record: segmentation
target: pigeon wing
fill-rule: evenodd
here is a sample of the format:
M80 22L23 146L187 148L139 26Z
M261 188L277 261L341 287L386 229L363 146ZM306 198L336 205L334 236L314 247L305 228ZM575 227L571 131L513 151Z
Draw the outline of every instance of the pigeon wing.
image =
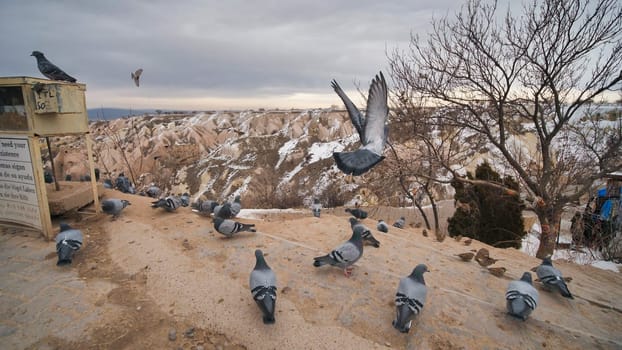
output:
M360 141L372 151L380 155L382 154L384 147L384 143L386 139L385 132L385 125L388 113L388 107L387 103L388 95L386 81L381 71L371 83L368 96L366 116L364 127L364 138Z
M136 86L138 87L139 85L139 80L141 75L144 69L140 68L133 73L131 73L131 76L134 81Z
M343 244L334 250L332 255L334 256L336 260L343 264L350 265L359 259L361 255L361 251L359 249L356 245L349 241Z
M364 118L359 110L349 98L334 79L331 83L333 88L343 102L347 110L352 123L357 131L360 137L361 142L362 144L365 137L364 132Z

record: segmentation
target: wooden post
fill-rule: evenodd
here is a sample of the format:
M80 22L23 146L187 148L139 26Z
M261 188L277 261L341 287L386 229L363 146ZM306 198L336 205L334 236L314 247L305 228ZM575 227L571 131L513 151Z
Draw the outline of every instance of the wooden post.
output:
M53 177L54 182L55 186L55 190L58 191L60 190L60 187L57 180L55 168L54 161L53 157L50 143L49 138L47 135L45 138L47 146L50 159Z
M53 229L51 219L43 171L41 164L41 153L39 143L39 137L28 136L28 140L32 162L33 170L33 174L35 178L36 188L39 206L39 212L43 235L48 240L53 240L55 237L55 233Z
M92 150L92 141L90 137L90 133L87 132L84 136L87 149L87 153L90 171L92 189L93 193L94 205L96 213L101 213L101 208L100 206L97 186L97 181L95 176L94 165L94 160Z

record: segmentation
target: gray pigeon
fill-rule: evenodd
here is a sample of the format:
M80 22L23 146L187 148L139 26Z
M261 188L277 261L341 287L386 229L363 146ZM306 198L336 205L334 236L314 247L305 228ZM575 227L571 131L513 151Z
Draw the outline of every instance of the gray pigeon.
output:
M221 217L215 217L213 221L215 229L220 233L230 238L234 234L243 231L256 232L255 225L253 224L244 224L233 220L225 219Z
M116 219L124 208L131 204L129 201L120 199L113 198L111 199L102 200L101 205L103 212L112 215L112 219Z
M350 218L349 221L351 225L352 230L354 231L358 231L361 235L364 243L368 243L372 245L377 248L379 248L380 244L380 242L372 235L371 230L364 225L358 220L354 218Z
M190 197L188 193L183 193L179 198L183 207L185 207L189 206L190 202Z
M214 209L218 204L217 202L209 200L200 200L200 199L190 205L192 206L193 211L199 213L199 214L204 216L208 216L212 213Z
M547 289L552 290L551 289L559 291L561 295L567 298L574 299L567 286L562 276L561 272L557 269L553 267L552 262L550 258L544 258L541 264L537 267L536 272L538 278L543 284Z
M400 280L395 299L396 309L396 318L392 323L393 327L403 333L408 333L411 327L413 318L421 312L425 302L427 294L427 288L424 279L423 274L429 271L425 264L418 264L410 275L401 279Z
M70 76L58 67L49 61L44 55L44 54L38 51L33 51L30 55L35 57L37 61L38 68L41 73L49 79L53 80L60 81L76 82L76 79Z
M71 264L74 253L80 249L83 242L83 235L81 231L73 228L67 224L61 222L60 227L60 233L55 237L56 247L58 258L57 264L58 266Z
M342 100L347 110L352 123L359 135L362 146L357 150L353 152L334 152L333 156L339 169L349 175L351 174L356 176L361 175L369 170L385 158L383 154L388 132L388 128L385 124L387 119L389 109L387 103L388 95L388 91L385 79L381 71L372 81L369 89L366 115L364 116L348 97L335 80L331 82L332 87Z
M250 275L250 279L249 284L253 298L262 312L264 324L271 324L275 323L275 318L274 316L276 300L276 275L267 264L262 251L258 249L255 252L256 264Z
M236 196L235 196L234 200L230 205L231 213L232 217L235 217L240 213L241 209L241 203L240 201L241 199L239 195L238 195Z
M182 202L179 197L173 196L168 196L152 202L152 208L162 208L169 212L173 212L174 211L178 208L182 206Z
M233 214L231 208L231 204L227 202L222 204L214 207L213 212L214 217L218 217L226 219L229 219L233 217Z
M311 209L314 217L320 217L321 210L322 206L319 200L320 199L315 198L312 205L311 204Z
M353 269L352 265L361 258L363 251L363 241L360 231L354 230L350 239L332 251L327 255L314 258L314 266L319 267L323 265L327 265L336 266L344 269L344 275L349 278Z
M358 219L364 219L368 217L368 213L365 211L361 209L357 208L353 209L347 208L344 210L349 213Z
M511 281L508 286L506 293L506 304L509 315L525 320L536 307L539 299L539 294L532 284L532 277L530 272L524 272L524 273L520 280Z
M405 217L402 216L392 225L397 228L403 229L405 225Z
M377 230L381 232L388 233L389 227L384 221L385 220L380 219L377 224Z
M143 70L141 67L134 72L131 73L131 77L133 80L136 86L139 87L139 80L141 75L143 71Z
M159 198L162 192L160 188L156 186L152 183L147 189L145 193L150 197L153 198Z

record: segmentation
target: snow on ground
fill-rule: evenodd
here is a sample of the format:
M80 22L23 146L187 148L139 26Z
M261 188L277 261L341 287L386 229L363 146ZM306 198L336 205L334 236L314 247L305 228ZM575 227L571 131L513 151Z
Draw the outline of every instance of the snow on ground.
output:
M581 265L590 265L600 269L618 272L622 269L622 264L617 264L613 262L603 260L600 252L585 248L575 248L571 249L556 249L553 254L552 260L566 260ZM530 229L528 233L522 241L521 251L531 256L535 256L540 242L539 237L541 231L539 223L535 223ZM559 241L561 243L571 243L571 238L567 235L561 235Z
M241 209L240 213L236 216L237 218L252 219L262 219L264 214L281 214L285 213L294 214L298 214L305 213L305 211L297 209Z

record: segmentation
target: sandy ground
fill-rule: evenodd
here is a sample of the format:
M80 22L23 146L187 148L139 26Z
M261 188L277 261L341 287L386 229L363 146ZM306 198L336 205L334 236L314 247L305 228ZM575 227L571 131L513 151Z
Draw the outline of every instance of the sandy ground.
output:
M555 265L574 280L568 286L577 298L569 300L540 289L540 303L528 321L521 322L506 315L504 294L508 283L539 264L539 260L512 249L496 249L475 241L469 247L450 238L438 243L433 234L423 237L421 229L410 227L403 230L392 228L387 235L375 230L376 218L398 216L386 209L369 212L374 216L363 221L381 243L380 249L366 246L363 257L356 264L351 278L346 278L340 269L329 267L313 268L313 257L326 254L351 236L346 214L340 210L325 211L320 219L312 217L309 212L260 214L238 221L256 224L258 233L241 233L229 239L215 232L210 219L196 215L187 207L171 213L149 207L150 199L107 190L104 197L128 199L133 204L116 220L96 215L74 224L88 233L88 242L71 267L95 290L104 281L113 286L93 294L92 303L108 307L102 319L90 325L78 339L46 337L29 347L97 349L360 349L386 348L415 349L538 349L552 347L563 349L622 349L622 277L617 273L561 262ZM428 300L409 334L399 333L390 325L395 313L393 301L399 278L409 274L417 263L426 263L432 271L424 276L429 289ZM278 280L276 325L264 325L248 287L249 273L254 268L254 249L262 249ZM508 268L504 277L495 277L475 262L462 262L455 254L487 246L493 257L501 260L494 265ZM172 330L176 330L176 340L167 338Z

